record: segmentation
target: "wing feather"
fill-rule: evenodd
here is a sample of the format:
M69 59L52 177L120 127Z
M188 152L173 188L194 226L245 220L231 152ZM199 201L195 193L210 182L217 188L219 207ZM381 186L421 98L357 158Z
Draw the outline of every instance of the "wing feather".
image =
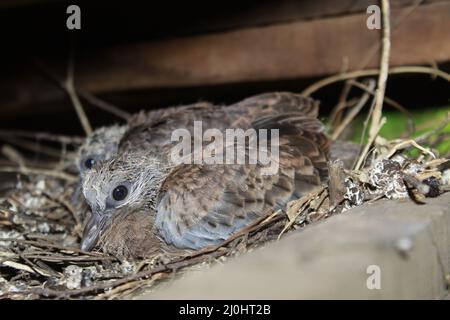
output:
M280 128L280 157L278 173L271 175L263 175L261 164L227 165L182 165L170 174L164 182L157 210L156 226L165 241L177 247L196 249L220 243L270 210L282 208L292 199L312 190L321 184L326 176L326 166L328 154L328 141L316 119L305 117L301 114L290 114L269 116L254 122L255 128Z

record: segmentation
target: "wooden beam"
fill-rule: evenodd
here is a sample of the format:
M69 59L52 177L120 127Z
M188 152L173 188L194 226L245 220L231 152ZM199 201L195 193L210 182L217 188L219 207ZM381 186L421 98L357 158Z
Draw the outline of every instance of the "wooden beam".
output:
M114 47L91 53L77 62L75 81L79 88L95 93L104 93L140 89L170 88L224 84L258 81L271 81L322 76L341 72L345 67L349 70L358 69L370 51L380 38L380 31L366 28L367 15L363 13L351 15L243 29L220 33ZM450 1L442 1L420 6L393 32L391 62L392 66L450 61L450 42L447 37L450 26ZM19 107L27 108L27 104L49 100L62 96L57 92L49 91L48 86L34 76L20 74L14 79L0 79L0 84L9 91L5 96L12 98L2 102L4 110L9 109L16 112ZM394 9L392 13L393 24L407 9ZM377 67L379 57L375 57L366 67ZM64 70L63 64L58 65L59 70Z
M137 45L124 46L105 50L81 62L77 75L78 83L82 88L96 92L157 87L193 86L226 83L300 78L325 75L339 72L348 64L350 70L358 68L374 44L379 41L380 35L377 30L369 30L366 26L367 14L358 14L349 16L291 23L188 38ZM392 49L391 66L445 61L450 60L450 42L447 37L450 26L450 2L418 7L399 27L392 37ZM401 14L402 10L397 10L391 15L394 22ZM378 59L376 56L367 67L377 67Z

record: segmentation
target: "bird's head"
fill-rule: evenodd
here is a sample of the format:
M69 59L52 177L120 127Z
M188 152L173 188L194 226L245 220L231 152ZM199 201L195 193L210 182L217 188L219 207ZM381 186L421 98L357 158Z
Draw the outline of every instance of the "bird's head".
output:
M91 209L91 214L84 228L83 237L81 246L82 250L91 250L97 243L102 234L108 227L112 223L115 218L123 216L132 211L147 210L151 210L153 204L157 197L160 185L166 171L163 163L158 158L139 152L133 152L117 156L107 161L96 163L90 170L85 173L82 186L83 194Z
M103 127L96 130L88 137L83 145L79 149L78 153L77 164L81 177L84 178L86 172L90 170L94 165L95 163L110 159L117 154L119 143L127 128L127 125L118 126L120 125L113 125L108 127Z

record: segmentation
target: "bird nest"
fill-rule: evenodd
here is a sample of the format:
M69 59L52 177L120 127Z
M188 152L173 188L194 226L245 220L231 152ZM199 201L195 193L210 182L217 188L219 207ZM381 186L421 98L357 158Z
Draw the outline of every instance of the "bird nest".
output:
M0 298L19 299L59 298L88 299L106 299L131 298L145 291L156 289L159 283L178 276L193 269L204 268L233 256L239 255L270 242L275 241L287 233L336 214L340 214L352 207L383 198L394 199L408 197L418 203L426 203L426 197L434 197L447 190L449 160L437 158L430 150L422 147L412 140L386 141L377 137L374 149L366 159L366 165L360 170L347 170L338 159L329 163L330 182L315 191L289 203L285 211L269 212L262 218L247 227L219 246L207 248L194 253L175 255L157 255L141 261L126 261L98 252L83 252L79 248L86 205L82 203L73 204L72 199L78 182L72 171L70 157L58 164L57 169L29 169L22 158L20 167L14 168L3 166L1 171L15 171L12 184L0 198ZM419 155L411 156L410 149L419 149Z
M382 198L395 199L408 197L417 204L426 203L426 198L438 196L449 189L450 171L450 162L446 157L438 158L435 146L448 136L442 132L450 120L449 116L436 128L414 139L387 141L381 138L378 134L386 119L382 117L383 90L374 91L374 82L360 83L352 80L348 85L363 89L364 95L356 102L349 100L344 96L332 112L329 121L331 138L335 143L366 103L371 95L375 96L362 136L365 140L352 163L346 165L338 159L347 157L334 154L332 148L328 184L289 203L284 211L268 212L258 220L243 229L219 246L209 247L193 253L156 255L140 261L128 261L98 252L85 252L79 249L84 218L87 208L83 201L72 202L79 181L74 164L76 150L85 140L76 137L58 136L40 133L34 134L23 132L0 132L0 138L29 152L23 153L5 144L1 151L7 161L0 160L0 258L0 298L19 299L107 299L132 298L145 291L156 290L160 283L177 277L193 269L204 268L277 240L290 232L300 229L336 214L343 214L353 207L376 201ZM306 96L332 81L355 78L354 74L344 74L322 80L303 91ZM422 73L426 71L443 77L450 81L450 76L440 71L421 68ZM387 68L380 70L379 87L384 84ZM405 108L390 100L385 101L406 114ZM68 94L75 95L73 87ZM341 151L347 148L337 147Z
M51 175L44 172L20 172L15 187L0 199L0 297L16 299L59 298L119 298L130 297L152 287L161 280L170 278L192 267L207 266L216 261L245 252L268 241L276 239L286 225L287 217L279 212L271 214L249 226L220 246L205 249L194 254L166 255L157 255L142 261L126 261L98 252L84 252L79 249L85 205L72 205L71 198L77 186L77 182L55 174Z

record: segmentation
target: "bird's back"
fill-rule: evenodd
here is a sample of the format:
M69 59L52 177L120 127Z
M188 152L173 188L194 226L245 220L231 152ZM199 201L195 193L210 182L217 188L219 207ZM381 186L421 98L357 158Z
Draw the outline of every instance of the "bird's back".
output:
M318 101L297 94L286 92L275 92L257 95L228 106L211 104L206 102L202 102L184 106L168 108L166 111L162 110L158 113L153 112L149 113L142 112L131 118L128 124L129 128L122 138L119 147L120 152L130 152L138 150L152 150L156 152L166 152L175 142L171 141L172 132L178 129L185 129L194 135L194 121L201 121L202 130L217 129L223 132L227 129L234 128L246 129L251 128L254 121L260 118L276 114L295 113L301 114L307 117L316 118L318 111Z

